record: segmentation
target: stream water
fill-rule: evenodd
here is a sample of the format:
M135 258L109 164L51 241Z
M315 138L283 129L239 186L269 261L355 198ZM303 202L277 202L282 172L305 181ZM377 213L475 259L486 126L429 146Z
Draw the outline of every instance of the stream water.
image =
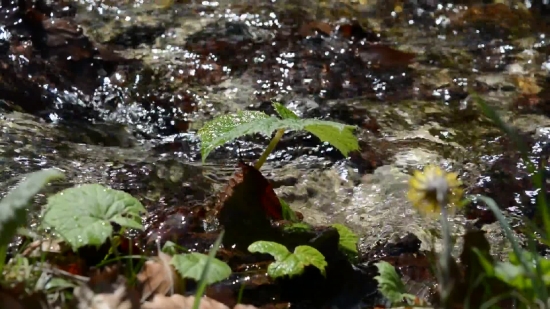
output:
M550 92L548 86L548 28L544 7L527 7L520 1L482 6L478 1L306 1L283 1L93 0L41 2L6 0L0 8L0 189L5 193L21 174L53 166L66 171L67 185L97 182L130 192L141 199L149 211L147 226L183 224L162 214L201 203L213 197L232 174L239 156L250 162L258 158L268 139L257 136L247 137L214 151L202 166L196 131L207 121L220 114L245 109L262 110L273 114L270 100L280 101L302 117L315 117L357 125L362 150L347 159L306 133L287 133L261 172L273 182L276 193L305 215L305 221L316 224L345 223L361 236L360 248L366 250L377 241L398 238L411 231L425 241L435 223L419 217L406 200L407 180L412 171L432 162L459 174L469 192L491 195L512 219L533 215L535 194L519 155L506 136L484 118L467 93L474 90L524 134L534 160L547 157L545 147L550 137ZM496 254L507 252L502 234L483 205L473 205L453 218L455 232L460 233L467 224L486 228Z

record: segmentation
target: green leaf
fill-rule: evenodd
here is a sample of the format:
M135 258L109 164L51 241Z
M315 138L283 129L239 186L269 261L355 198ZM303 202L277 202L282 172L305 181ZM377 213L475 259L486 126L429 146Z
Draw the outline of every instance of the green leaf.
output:
M274 102L273 105L274 108L281 118L286 119L299 119L299 117L293 112L280 103Z
M194 252L187 254L179 254L174 256L171 263L183 278L191 278L198 282L201 278L203 272L208 262L208 255ZM214 257L211 261L210 268L204 279L207 285L209 285L227 278L231 275L231 268L224 262Z
M214 259L216 254L219 249L223 239L226 230L222 230L218 236L212 247L212 248L209 252L208 257L197 287L195 294L195 298L193 304L192 309L199 309L201 302L202 297L206 289L207 283L206 278L208 275Z
M288 225L284 227L284 230L288 232L308 231L312 231L313 229L314 228L310 225L306 223L301 222L297 222Z
M112 233L111 221L127 228L142 229L140 213L146 213L145 208L136 198L125 192L108 188L98 184L86 184L81 186L67 189L62 191L48 199L43 219L43 224L52 228L75 249L87 245L101 245Z
M282 212L283 219L286 220L293 222L298 222L299 220L296 214L291 208L283 199L279 198L280 204L281 204Z
M283 116L288 118L282 119L269 116L265 113L254 111L240 111L234 114L220 116L205 124L205 126L198 131L198 135L201 140L201 153L203 162L205 161L209 153L217 147L242 136L258 133L269 135L275 131L281 129L285 129L297 131L305 130L318 137L321 141L330 143L346 156L352 151L359 149L358 141L353 132L356 127L330 121L311 119L301 119L292 117L288 112L293 113L276 103L275 107Z
M378 269L380 275L374 277L378 282L378 288L382 295L386 298L393 304L398 303L402 303L404 299L414 300L414 296L406 293L406 289L395 269L392 265L384 261L382 261L375 264Z
M341 224L334 224L330 226L335 228L338 232L340 237L339 240L339 247L343 250L341 251L352 253L356 255L358 254L357 245L359 238L356 234L347 227Z
M26 225L27 216L26 209L31 199L49 182L54 179L64 178L64 174L57 170L51 169L47 169L24 175L24 180L22 181L0 201L0 247L8 244L15 235L18 227Z
M178 245L171 241L166 241L163 246L161 250L163 252L173 256L177 254L177 251Z
M323 275L327 275L325 269L328 264L327 263L324 256L316 249L310 246L304 245L300 246L297 246L294 251L294 254L303 265L306 266L311 265L319 269Z
M272 133L277 127L274 123L277 123L279 119L270 116L262 112L254 111L240 111L234 114L222 115L205 124L197 133L201 141L201 151L202 161L204 162L210 152L214 150L215 148L235 139L249 134L260 133L267 135Z
M275 242L265 241L257 241L248 246L248 251L252 253L256 253L269 254L273 256L277 261L285 259L285 258L292 253L284 246Z
M307 120L304 124L304 129L316 136L323 142L327 142L338 149L344 156L348 156L349 152L360 149L357 138L356 138L353 133L356 127L347 125L343 126L342 124L330 121L312 120Z
M262 241L256 241L248 247L248 250L253 253L257 252L270 254L275 258L275 262L270 264L267 271L270 277L275 278L286 276L292 277L303 273L306 266L313 266L319 269L324 276L327 263L324 256L315 248L308 246L297 246L294 251L294 253L289 252L285 246L274 242Z

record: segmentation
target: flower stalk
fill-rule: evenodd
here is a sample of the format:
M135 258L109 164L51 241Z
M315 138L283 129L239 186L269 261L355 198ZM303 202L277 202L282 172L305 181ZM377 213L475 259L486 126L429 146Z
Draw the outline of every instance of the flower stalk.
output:
M463 192L461 185L456 173L448 173L436 166L429 165L422 172L416 171L409 181L409 187L408 198L419 212L425 215L432 216L439 216L442 231L443 241L443 249L439 259L437 275L439 284L439 290L441 305L442 308L450 308L450 304L449 297L452 291L453 283L450 272L452 243L450 226L448 220L451 211L459 207Z

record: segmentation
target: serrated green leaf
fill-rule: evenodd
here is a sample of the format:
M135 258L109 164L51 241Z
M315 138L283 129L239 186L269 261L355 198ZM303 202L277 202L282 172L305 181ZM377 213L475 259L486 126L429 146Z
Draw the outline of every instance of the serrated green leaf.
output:
M279 198L280 204L281 204L282 212L283 219L286 220L293 222L298 222L299 220L296 214L287 203L283 199Z
M24 180L22 181L0 201L0 247L8 244L15 235L18 227L26 225L27 216L25 207L26 208L33 197L49 182L54 179L64 178L64 174L57 170L51 169L47 169L24 175Z
M347 125L345 126L336 122L322 121L318 120L318 123L312 120L307 123L312 123L304 126L305 130L306 130L319 138L322 142L327 142L339 150L343 155L347 157L351 151L360 149L357 138L352 134L356 127Z
M232 140L249 134L260 133L267 135L272 133L275 129L273 129L273 123L277 123L278 119L270 116L262 112L254 111L240 111L234 114L222 115L205 124L197 133L201 141L201 151L202 161L204 162L210 152L216 148Z
M257 241L248 246L248 251L252 253L256 253L269 254L273 256L277 261L284 260L291 252L284 246L275 242L265 241Z
M280 117L284 119L299 119L299 117L293 112L280 103L274 102L273 105L274 108Z
M341 224L333 224L332 226L338 231L339 235L339 246L343 251L358 254L357 245L359 238L356 234L347 227Z
M173 256L171 263L182 277L193 279L198 282L201 278L203 272L208 262L208 255L194 252L187 254L180 254ZM209 270L204 279L207 285L209 285L223 280L227 278L231 275L231 268L224 262L216 258L212 258Z
M205 124L205 126L198 131L198 135L201 140L201 153L203 162L205 161L209 153L217 147L242 136L258 133L269 135L275 131L281 129L287 129L296 131L305 130L318 137L321 141L330 143L346 156L352 151L359 149L357 138L353 134L355 127L335 122L322 120L293 118L279 119L258 111L241 111L234 114L220 116Z
M292 253L284 246L275 242L263 241L256 241L248 247L248 250L253 253L257 252L259 253L270 254L275 258L275 262L271 263L268 268L268 275L273 278L285 276L291 277L302 274L307 266L311 265L319 269L324 276L327 263L324 256L315 248L308 246L299 246L295 248L294 253Z
M395 269L392 265L384 261L382 261L375 264L378 269L380 275L374 277L378 282L378 288L382 295L388 299L392 303L401 303L407 295L405 286L401 280Z
M303 245L296 247L293 253L304 266L308 266L310 265L315 267L319 269L323 275L326 275L325 269L328 264L327 263L324 256L316 249L310 246Z
M140 213L146 213L145 208L136 198L125 192L108 188L98 184L86 184L81 186L64 190L53 196L49 197L44 214L43 223L46 227L51 227L76 250L80 247L87 245L101 245L112 233L111 221L124 227L142 229Z
M273 278L277 278L287 276L291 277L302 274L304 272L305 268L301 266L300 262L297 257L293 254L289 252L289 255L282 260L273 262L269 265L267 271L269 276Z

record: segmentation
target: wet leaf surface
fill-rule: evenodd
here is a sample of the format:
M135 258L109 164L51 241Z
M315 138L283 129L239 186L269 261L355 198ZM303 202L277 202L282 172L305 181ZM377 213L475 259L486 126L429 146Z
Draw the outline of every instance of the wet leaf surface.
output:
M532 185L516 152L467 99L472 88L486 96L529 136L532 159L546 160L548 102L546 82L548 45L543 6L536 2L530 10L498 4L485 5L474 1L467 6L387 1L359 6L342 2L314 6L297 2L292 8L278 3L217 5L181 2L159 4L112 1L83 3L58 1L7 1L0 6L0 144L1 180L47 167L65 169L67 180L48 189L37 201L74 184L97 182L133 194L150 213L143 219L145 231L127 235L118 248L125 253L143 251L155 256L160 245L169 240L192 251L208 252L221 226L230 227L227 243L217 257L229 263L235 274L210 292L229 307L234 307L241 284L245 284L244 302L271 308L321 308L329 306L344 308L377 303L375 269L351 265L339 249L339 232L327 225L344 222L360 232L359 260L364 263L384 259L396 266L410 292L429 296L434 280L428 269L429 255L419 251L420 240L410 235L394 243L384 241L389 233L403 235L419 225L401 196L400 176L426 162L439 162L461 173L470 193L484 193L494 198L520 228L523 216L533 217L535 204ZM200 167L200 144L195 132L215 116L241 110L274 113L273 98L302 118L317 118L357 126L361 150L350 153L349 159L311 134L303 132L286 134L261 172L243 167L216 206L214 199L220 187L227 184L238 158L257 160L268 139L253 135L211 151L210 163ZM245 247L255 240L274 240L290 249L307 244L320 251L327 259L326 278L307 269L301 277L274 281L265 278L269 257L248 255ZM109 250L107 243L100 248L81 248L77 254L87 258L78 262L72 255L54 264L67 265L86 276L90 265L98 264ZM287 222L281 222L279 195L300 212L313 229L289 229ZM494 221L488 210L474 202L466 211L467 218L484 227ZM2 181L5 191L15 183ZM405 228L400 226L404 214L408 220Z
M142 229L141 216L146 210L138 200L126 192L115 190L96 184L88 184L65 190L49 198L44 214L44 224L49 228L54 228L75 250L85 245L93 245L100 246L113 234L112 222L126 228Z

